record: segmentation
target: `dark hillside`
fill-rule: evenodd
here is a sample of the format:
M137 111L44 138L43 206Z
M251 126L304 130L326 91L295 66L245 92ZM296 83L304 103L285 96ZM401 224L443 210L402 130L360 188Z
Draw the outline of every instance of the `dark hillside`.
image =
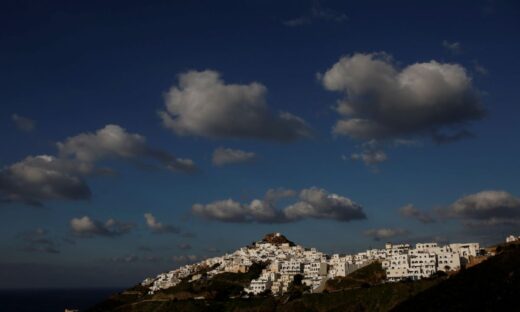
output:
M325 289L330 292L346 289L356 288L361 287L373 286L382 283L386 277L385 270L382 269L380 262L375 262L353 272L345 277L337 277L333 279L328 280L326 283Z
M510 244L496 248L499 254L487 260L456 275L404 302L395 308L394 311L506 311L519 310L518 304L520 297L520 244Z

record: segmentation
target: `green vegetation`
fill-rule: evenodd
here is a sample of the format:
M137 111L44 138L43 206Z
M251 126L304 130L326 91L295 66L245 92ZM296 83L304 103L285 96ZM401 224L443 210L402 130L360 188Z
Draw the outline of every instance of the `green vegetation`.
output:
M303 284L302 283L304 276L300 274L296 274L298 275L295 275L293 280L289 285L287 293L287 300L294 300L294 299L302 297L303 293L307 293L310 291L310 287Z
M367 288L360 288L329 293L315 294L306 294L296 297L290 293L281 297L258 297L247 299L236 299L220 301L216 300L168 300L164 301L154 300L144 300L110 309L101 309L92 311L154 311L158 312L167 311L236 311L249 312L278 311L282 312L299 311L387 311L401 302L434 285L438 284L440 280L425 280L411 283L401 283L383 284Z
M201 297L212 300L226 300L232 297L237 297L241 295L244 287L248 286L251 280L260 276L262 270L268 263L254 263L246 273L235 273L227 272L216 275L210 279L202 278L195 281L191 281L191 276L184 279L176 286L163 290L159 291L151 297L155 300L184 300L192 298Z
M141 301L145 297L148 290L147 288L140 285L137 285L133 287L126 290L121 293L115 294L111 296L106 300L97 305L88 311L115 311L118 307L130 305L135 302Z
M383 270L380 262L374 262L360 269L353 272L345 277L338 277L327 281L325 288L328 292L338 291L339 290L373 286L382 283L386 277L385 270Z
M236 283L241 285L244 287L248 286L251 280L259 277L263 269L267 266L267 262L262 263L253 263L246 273L235 273L227 272L219 274L214 276L213 279L222 280Z
M326 293L304 295L301 299L290 301L285 305L277 307L276 311L368 311L387 311L401 302L440 282L437 280L423 280L417 282L409 283L405 282L399 283L390 283L364 288L358 288Z
M132 288L122 293L111 296L109 299L94 307L89 311L134 311L137 306L143 307L151 305L160 307L158 311L163 311L161 307L168 307L172 305L185 305L185 301L199 297L203 297L212 301L218 301L227 300L231 297L237 297L243 294L243 288L249 285L250 281L260 276L261 272L268 263L254 263L246 273L235 273L227 272L216 275L211 279L205 278L206 269L201 271L203 277L195 281L191 281L192 275L185 278L177 285L173 287L159 291L152 295L147 295L147 288L139 285ZM204 302L201 299L196 302ZM201 305L197 303L196 306Z

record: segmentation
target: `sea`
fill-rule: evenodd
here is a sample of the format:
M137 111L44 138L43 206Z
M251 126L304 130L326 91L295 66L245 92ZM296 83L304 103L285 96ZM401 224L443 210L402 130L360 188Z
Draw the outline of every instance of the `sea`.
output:
M12 290L0 289L0 312L62 312L66 309L77 309L81 311L91 307L107 298L112 294L122 291L122 289L106 288L91 288L87 289L14 289Z

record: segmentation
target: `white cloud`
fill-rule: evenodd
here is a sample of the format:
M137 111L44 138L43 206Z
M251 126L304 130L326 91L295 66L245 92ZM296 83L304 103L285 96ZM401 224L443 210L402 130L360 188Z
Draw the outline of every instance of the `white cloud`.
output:
M293 197L297 195L297 192L291 189L281 188L275 188L271 189L268 189L264 197L265 200L269 202L274 204L275 203L279 200L284 198Z
M20 131L29 132L33 131L35 127L35 123L32 119L16 114L12 114L11 117L12 121L16 124L15 125Z
M131 158L145 154L147 151L146 140L142 135L129 133L124 129L117 125L106 125L105 127L96 131L96 133L83 133L69 138L62 142L56 143L61 154L66 157L72 156L75 159L87 162L93 162L101 159L114 157Z
M130 159L138 159L144 157L148 157L156 160L160 162L166 167L174 170L185 171L191 171L195 170L195 166L192 160L186 159L179 159L165 151L149 147L144 136L137 134L128 132L123 128L117 125L109 124L93 133L83 133L69 138L62 142L57 143L61 157L71 157L74 159L85 162L94 162L101 159L113 158Z
M248 205L244 205L231 199L230 199L216 201L208 204L194 204L192 207L192 211L195 215L209 219L213 219L226 222L247 222L250 214Z
M306 218L325 219L332 219L340 221L349 221L359 219L365 219L366 216L362 210L362 207L348 198L335 194L328 193L326 190L313 187L311 188L300 190L299 198L300 200L296 203L287 207L283 211L285 216L290 220L297 220Z
M379 241L383 239L389 239L400 236L408 235L409 232L407 230L399 228L380 228L376 229L371 229L364 232L364 235L372 238L377 241Z
M0 200L10 202L21 202L32 205L43 205L43 201L56 200L85 200L91 197L90 189L84 180L86 176L93 174L109 174L113 172L110 168L96 168L96 162L106 159L128 159L138 162L144 158L151 158L161 163L164 167L177 171L191 172L197 169L192 160L177 158L165 151L151 148L147 144L144 136L129 133L122 127L115 125L108 125L94 133L83 133L69 138L62 142L57 143L59 156L46 155L30 156L18 162L5 167L0 170Z
M19 162L15 163L0 170L0 193L5 201L18 201L33 205L42 205L42 201L53 200L80 200L90 198L91 192L88 186L80 175L92 172L92 167L88 164L69 161L47 155L34 156L30 156Z
M508 192L499 190L486 190L477 193L465 196L457 200L445 209L440 211L442 216L449 218L456 218L462 220L464 224L475 227L476 226L520 225L520 198L516 197Z
M248 162L254 160L256 156L256 154L252 152L247 152L242 150L219 147L219 148L215 149L212 156L212 163L216 166L222 166L230 164L241 163Z
M351 159L354 160L360 160L362 161L368 166L383 162L387 160L387 156L385 152L381 150L365 150L360 153L355 153L351 154Z
M350 159L354 161L361 161L375 173L379 172L378 164L384 162L389 158L383 148L385 145L389 145L393 147L409 144L407 140L394 140L389 144L383 144L373 138L372 140L364 142L356 148L360 151L351 153ZM345 160L347 159L346 155L341 157Z
M408 218L415 219L423 223L432 223L436 221L434 217L429 213L422 211L417 208L412 204L407 204L399 209L399 212L401 216Z
M189 71L179 75L179 84L171 88L165 97L166 103L166 110L159 113L164 126L172 130L179 135L188 135L215 138L254 138L281 141L290 141L311 136L311 130L304 120L287 112L281 112L277 115L271 112L265 101L267 90L262 84L255 82L248 84L226 84L220 77L218 72L210 70L204 71Z
M270 190L263 199L255 199L248 203L240 203L231 199L217 201L207 204L196 204L192 206L192 213L203 218L225 222L254 222L265 223L292 222L303 219L331 219L341 221L348 221L367 218L360 206L347 198L336 194L331 194L324 190L315 187L301 190L298 195L298 200L294 203L282 209L275 208L276 200L282 197L289 197L294 196L293 191L286 190L285 192Z
M176 233L176 234L180 233L180 229L174 226L161 223L150 213L145 213L144 216L146 223L148 227L152 232L160 234L171 233Z
M380 145L376 140L371 140L361 144L361 151L356 153L351 153L351 159L356 161L360 160L367 166L373 169L373 171L377 171L377 164L384 162L388 159L387 155Z
M94 220L87 216L84 216L80 218L74 218L70 220L70 227L73 233L78 236L85 237L101 236L105 236L109 237L118 236L128 233L135 228L135 224L120 221L110 218L104 223L98 220Z
M468 122L480 119L486 114L479 100L478 91L474 88L465 68L457 64L440 63L433 60L428 62L412 64L401 69L395 66L391 57L384 53L375 53L367 54L357 53L350 56L343 57L319 78L327 90L345 93L345 98L338 102L336 109L342 118L336 123L333 129L334 134L369 141L399 139L417 136L430 136L433 140L447 141L468 136L468 131L462 127Z

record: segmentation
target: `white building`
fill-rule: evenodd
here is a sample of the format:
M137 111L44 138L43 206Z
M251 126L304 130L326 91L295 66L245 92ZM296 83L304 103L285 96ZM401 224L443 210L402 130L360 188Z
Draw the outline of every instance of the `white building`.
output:
M461 264L459 254L456 252L449 251L447 252L442 252L437 255L437 270L446 272L449 271L456 271L460 270Z
M409 262L409 258L407 254L395 254L388 259L384 261L382 265L386 270L387 280L392 281L398 281L408 277L408 272L410 268Z
M385 249L389 251L388 256L382 263L382 267L386 270L388 281L399 281L405 279L410 279L415 280L428 277L439 271L455 271L460 270L462 264L468 263L470 257L477 256L480 250L479 243L463 243L451 244L448 246L440 246L436 243L418 243L414 249L410 249L409 246L386 244Z
M289 261L285 261L281 263L281 267L280 272L284 274L295 274L293 275L299 274L303 272L303 266L304 266L302 262L295 260L291 260Z
M315 261L305 264L304 263L304 268L303 272L305 276L310 276L314 277L327 275L327 263Z
M460 258L461 258L461 264L466 265L469 261L470 257L474 257L478 255L480 248L479 243L453 243L455 244L450 244L449 246L453 251L458 253Z
M437 271L436 260L436 254L415 249L416 250L410 250L409 256L410 268L408 273L408 277L414 280L429 277Z
M268 279L259 278L251 281L249 288L245 289L246 292L255 294L256 295L265 291L271 289L272 281Z
M183 281L193 281L203 278L210 279L219 274L226 272L240 273L247 272L254 263L270 263L263 270L260 276L252 281L245 291L258 294L270 289L274 295L286 293L296 274L303 275L302 282L314 291L321 291L327 279L332 278L343 277L362 267L375 261L382 261L382 266L386 271L388 281L398 281L409 278L414 280L428 277L439 271L456 271L472 257L479 255L480 247L478 243L460 243L441 246L434 242L416 244L414 249L408 244L396 244L386 243L384 249L371 249L353 254L334 254L330 256L318 251L314 248L304 248L300 246L291 246L287 243L278 245L262 241L237 250L233 253L207 259L195 264L186 265L174 270L160 274L153 278L147 278L142 282L143 286L148 287L150 295L160 290L172 287ZM509 236L506 241L518 240L519 237Z
M506 243L509 243L514 242L520 240L520 236L516 236L516 237L513 235L509 235L506 239Z

